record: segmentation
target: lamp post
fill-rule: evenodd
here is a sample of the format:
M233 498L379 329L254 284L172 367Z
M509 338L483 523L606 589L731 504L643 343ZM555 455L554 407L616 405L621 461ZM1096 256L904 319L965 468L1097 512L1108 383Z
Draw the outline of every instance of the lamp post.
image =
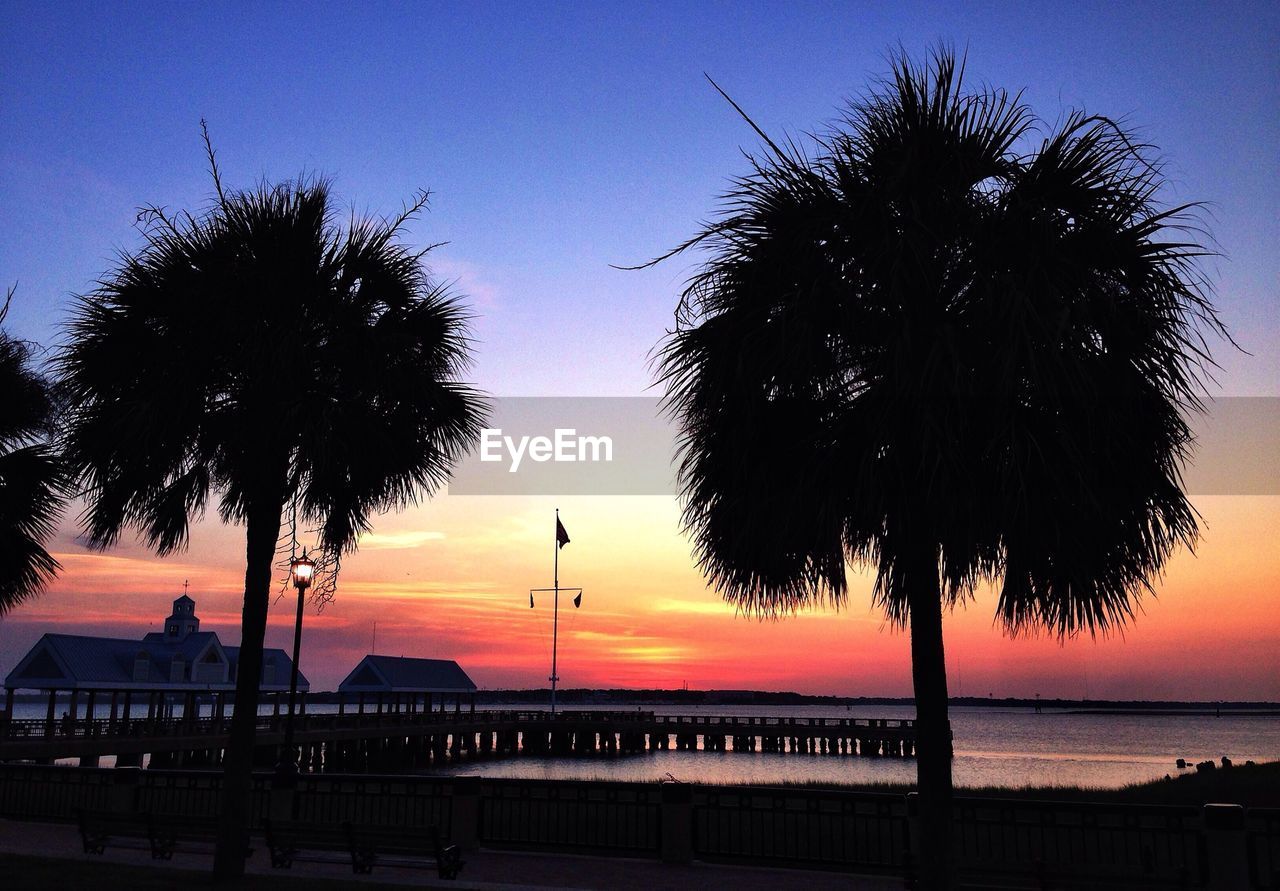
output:
M306 591L312 582L315 563L308 557L305 548L301 556L291 560L290 567L291 580L298 593L291 672L288 711L286 718L286 726L284 750L278 768L280 773L294 775L299 771L294 748L294 717L299 665L304 600Z

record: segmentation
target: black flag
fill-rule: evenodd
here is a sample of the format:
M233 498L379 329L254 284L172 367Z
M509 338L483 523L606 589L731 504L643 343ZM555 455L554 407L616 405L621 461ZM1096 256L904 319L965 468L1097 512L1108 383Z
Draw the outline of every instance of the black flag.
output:
M556 537L558 545L561 548L570 542L570 539L564 527L557 516L556 521Z
M530 593L530 608L533 609L534 607L534 598L532 593Z
M575 608L579 608L581 604L582 597L582 593L581 591L574 597L573 602Z

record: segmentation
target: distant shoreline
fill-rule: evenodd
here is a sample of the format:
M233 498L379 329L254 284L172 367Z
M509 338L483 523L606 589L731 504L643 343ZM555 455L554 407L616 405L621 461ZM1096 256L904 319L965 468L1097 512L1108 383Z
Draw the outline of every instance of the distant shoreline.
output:
M1161 707L1143 708L1096 708L1067 710L1067 714L1084 715L1113 715L1117 716L1132 715L1155 716L1200 716L1215 717L1219 716L1280 717L1280 708L1254 707L1239 707L1226 702L1221 708L1208 707L1192 708L1165 708Z
M564 706L623 704L636 705L769 706L831 706L841 708L848 706L915 706L913 697L846 697L811 695L782 691L726 690L590 689L557 690L557 701ZM952 707L1040 708L1082 714L1200 714L1231 713L1280 715L1280 702L1258 701L1223 701L1117 700L1007 697L952 697L949 702ZM476 703L546 703L551 695L548 688L532 690L483 690L476 693ZM308 698L312 700L326 694L311 694Z
M596 689L576 688L557 690L557 704L566 708L618 705L633 706L828 706L842 710L847 707L886 706L912 707L915 703L912 697L847 697L812 695L783 691L730 690ZM1035 709L1086 715L1252 716L1263 717L1280 717L1280 702L1260 701L1224 701L1118 700L1004 697L954 697L949 700L952 707L969 707ZM544 708L549 703L550 689L481 689L474 694L478 705L508 704ZM339 699L334 691L307 693L306 702L317 704L336 703ZM47 702L47 694L18 692L13 699L21 703Z

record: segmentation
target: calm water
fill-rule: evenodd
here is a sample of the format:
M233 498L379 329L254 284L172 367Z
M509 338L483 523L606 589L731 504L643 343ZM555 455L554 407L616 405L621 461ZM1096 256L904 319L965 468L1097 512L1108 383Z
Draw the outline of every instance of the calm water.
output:
M1280 760L1280 717L1255 717L1075 715L1062 712L1034 713L1021 709L955 707L951 711L955 756L953 767L956 784L970 786L1071 785L1114 787L1178 773L1175 763L1180 756L1191 762L1226 756L1237 762ZM518 759L464 762L435 769L431 773L531 778L605 778L630 781L658 780L670 773L679 780L711 783L844 782L914 782L915 764L913 759L749 753L667 752L621 757ZM884 718L913 718L914 708L886 706L855 707L850 711L828 707L650 707L659 714Z
M1234 762L1280 760L1280 718L1229 716L1085 715L1048 711L1038 715L1022 709L955 707L951 712L955 748L954 775L958 786L1074 785L1112 787L1178 773L1175 762L1179 756L1193 762L1229 756ZM909 782L914 780L914 760L902 759L750 753L667 752L615 757L475 759L434 768L427 773L546 779L604 778L628 781L653 781L670 774L680 780L712 783L843 782ZM855 707L850 711L826 706L769 706L644 706L661 714L857 718L913 718L912 707L875 706ZM16 717L44 718L44 706L21 702L15 706ZM310 713L336 712L336 706L308 705ZM488 708L524 708L528 705L492 706Z

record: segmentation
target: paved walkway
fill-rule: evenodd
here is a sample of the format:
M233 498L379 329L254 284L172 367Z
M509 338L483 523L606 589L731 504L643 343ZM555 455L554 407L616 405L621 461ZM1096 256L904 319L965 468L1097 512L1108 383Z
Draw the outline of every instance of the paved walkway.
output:
M261 848L248 862L248 871L253 873L365 881L372 885L412 884L455 889L515 889L530 891L540 888L600 889L604 891L674 891L702 888L723 888L738 891L782 891L786 889L864 891L901 891L901 878L872 877L808 870L792 870L700 863L676 866L650 860L484 850L465 855L466 865L459 881L441 881L432 876L424 882L423 872L380 867L371 877L354 877L349 868L336 864L298 863L288 872L272 870L265 849ZM204 871L211 867L211 855L176 854L171 862L152 861L146 851L110 848L101 857L83 854L78 830L74 825L0 820L0 853L95 862L106 861L136 865ZM23 889L22 876L5 875L4 888Z

